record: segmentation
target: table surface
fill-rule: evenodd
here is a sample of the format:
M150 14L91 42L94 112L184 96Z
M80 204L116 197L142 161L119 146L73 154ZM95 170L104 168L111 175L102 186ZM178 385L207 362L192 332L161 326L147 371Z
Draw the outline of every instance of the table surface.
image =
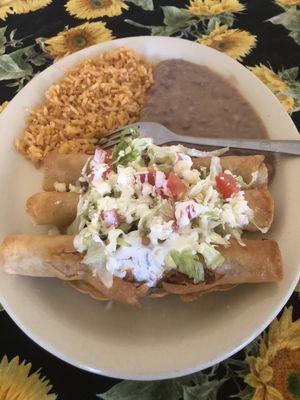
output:
M137 27L127 23L126 19L149 26L154 25L164 26L162 6L171 6L184 9L189 5L189 1L137 0L124 0L123 4L129 6L119 15L98 17L96 11L91 15L96 17L89 20L70 15L65 8L67 1L59 0L24 0L26 13L19 14L18 6L19 0L11 0L3 3L9 3L11 8L0 5L0 104L10 100L20 88L20 79L7 80L1 68L4 53L9 54L16 50L11 46L3 47L1 37L9 38L10 34L15 30L14 38L19 41L15 44L22 49L35 43L36 38L50 38L67 29L98 21L106 22L106 26L116 38L149 34L149 29ZM300 103L300 75L294 68L300 65L300 0L277 0L277 2L269 0L239 1L247 7L243 12L233 14L234 19L224 13L221 22L230 25L227 29L240 29L258 37L256 46L249 50L249 54L241 60L244 65L251 66L262 64L279 74L278 79L285 80L290 90L288 96L281 96L281 100L288 109L296 125L300 130L300 112L295 110ZM48 353L33 342L19 329L4 310L0 314L0 360L5 354L10 359L17 355L23 360L31 362L33 372L42 367L42 374L48 378L53 386L53 393L57 393L59 399L85 400L96 399L96 394L105 392L120 381L88 373L71 366ZM233 361L222 363L216 371L209 370L204 372L220 383L217 398L224 400L237 393L239 384L247 390L239 397L246 399L249 389L238 377L238 368L244 368L245 350L235 356ZM52 59L40 49L38 61L31 72L24 75L29 78L52 63ZM159 395L144 397L138 393L141 388L133 386L132 394L125 399L177 399L181 398L160 394L164 392L159 389ZM300 318L299 292L295 292L286 306L293 306L293 321ZM204 27L200 22L198 31L191 36L191 32L186 34L188 39L195 40L204 33ZM106 399L122 399L126 397L120 390L119 394L110 392ZM185 35L184 26L179 26L174 36ZM93 4L102 3L94 0L82 0L77 3ZM217 397L201 397L190 397L186 395L186 399L212 399ZM290 79L286 78L289 74L281 72L287 70L294 76ZM109 0L102 4L116 3L120 0ZM225 376L225 383L221 386L221 379ZM300 374L300 363L295 367ZM7 10L15 12L5 16ZM226 52L227 44L221 48ZM208 9L202 8L202 15ZM271 22L266 20L276 16ZM205 21L213 21L211 17ZM222 5L225 0L219 0ZM235 377L229 377L231 372ZM232 0L236 4L239 0ZM250 355L256 351L252 349ZM0 390L2 383L0 378ZM292 24L292 14L294 19Z

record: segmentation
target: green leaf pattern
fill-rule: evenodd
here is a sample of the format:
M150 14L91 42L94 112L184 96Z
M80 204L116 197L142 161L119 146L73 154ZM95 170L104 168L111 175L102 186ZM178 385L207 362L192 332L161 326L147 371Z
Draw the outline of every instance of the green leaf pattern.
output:
M7 81L6 86L11 87L15 87L18 92L24 85L27 82L38 72L34 67L44 67L51 59L43 47L43 38L37 39L35 44L23 47L23 39L15 39L16 30L13 30L10 34L8 40L5 34L7 27L5 27L0 29L0 81Z
M144 10L152 11L154 9L153 0L126 0L126 1L135 5L142 8Z
M218 391L228 377L219 380L215 378L216 368L212 368L207 374L200 372L184 377L175 379L171 379L160 381L145 382L135 381L124 381L114 386L105 393L97 395L98 398L105 400L190 400L202 399L211 400L216 400Z
M125 19L125 21L133 26L146 29L154 36L171 36L175 35L181 37L194 40L199 38L204 34L211 32L215 28L216 24L225 24L230 27L234 24L234 15L230 13L222 13L212 17L192 15L187 9L180 8L173 6L161 6L164 18L163 21L164 25L158 26L148 25L144 25L129 19Z
M294 98L296 104L293 110L293 112L299 111L300 109L300 83L297 79L299 72L299 67L294 67L292 68L283 70L278 72L278 75L281 80L287 83L288 87L289 88L282 93L285 94Z
M267 20L270 22L276 25L283 25L286 29L290 31L289 35L296 43L300 45L300 9L299 9L295 6L289 8L284 12L269 19Z

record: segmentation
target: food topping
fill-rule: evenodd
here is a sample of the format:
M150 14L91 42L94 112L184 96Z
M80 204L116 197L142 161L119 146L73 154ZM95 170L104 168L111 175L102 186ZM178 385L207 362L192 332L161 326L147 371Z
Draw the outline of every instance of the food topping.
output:
M225 261L217 249L217 245L229 245L230 238L234 237L242 243L241 234L243 228L251 222L254 214L249 207L236 177L228 172L223 172L218 154L223 154L223 150L211 153L203 152L181 146L155 146L150 138L139 138L137 131L132 131L132 135L124 134L119 144L110 152L98 149L83 170L81 181L84 192L80 197L76 219L69 228L69 233L76 234L74 244L77 250L85 254L83 261L91 267L93 271L107 286L111 286L114 276L124 278L129 274L138 282L144 282L151 288L170 270L175 270L185 275L195 283L203 281L205 269L214 270ZM194 169L191 157L211 156L210 169Z

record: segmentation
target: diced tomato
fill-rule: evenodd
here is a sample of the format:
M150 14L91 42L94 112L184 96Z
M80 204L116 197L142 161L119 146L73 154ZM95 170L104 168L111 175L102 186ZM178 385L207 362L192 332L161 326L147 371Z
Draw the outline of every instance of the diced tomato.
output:
M154 168L149 168L148 175L148 183L153 186L155 185L156 172Z
M106 227L118 226L121 222L121 218L116 209L112 209L110 210L102 211L101 213L101 217L103 220Z
M138 177L141 184L148 183L153 186L155 185L155 182L156 172L154 168L149 168L149 170L147 171L138 173L137 176Z
M103 172L102 176L105 181L108 177L108 176L112 170L108 165L108 168Z
M178 232L179 231L179 227L176 221L174 221L172 225L172 228L174 232Z
M188 200L186 201L180 202L176 202L174 208L174 218L178 227L183 227L188 225L192 219L196 218L199 214L200 210L200 206L198 202L194 200Z
M240 191L239 185L232 175L231 175L227 173L220 173L216 178L216 182L217 190L220 192L224 199L229 198L234 194Z
M164 199L169 199L170 197L169 195L165 193L164 189L160 188L157 188L156 191L157 195L158 195Z
M165 187L166 178L166 174L164 172L156 170L155 168L151 167L150 167L148 171L138 173L136 176L137 176L137 183L141 184L147 183L151 185L151 186L155 186L155 193L165 199L170 198L169 189Z
M104 162L108 164L111 164L112 160L112 154L113 150L111 149L109 149L104 152L106 152Z
M137 174L137 182L141 184L148 183L148 177L149 173L147 172L142 172Z
M176 197L185 193L187 189L186 185L185 184L175 173L171 172L168 175L167 183L167 187L173 197Z
M143 173L139 173L137 176L137 178L140 184L144 184L145 183L148 181L148 172L141 172Z
M96 149L93 159L93 161L97 164L110 164L112 160L112 149L105 150L101 149Z
M101 179L105 180L107 179L110 172L111 172L111 168L107 165L106 164L102 164L102 168L98 170L93 168L89 174L87 176L88 182L91 184L94 180L98 180Z

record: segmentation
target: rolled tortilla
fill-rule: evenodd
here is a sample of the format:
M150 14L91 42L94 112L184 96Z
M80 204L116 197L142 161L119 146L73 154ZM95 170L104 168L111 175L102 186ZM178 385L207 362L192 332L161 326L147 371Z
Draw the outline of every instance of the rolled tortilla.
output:
M51 152L45 157L44 168L43 190L48 191L56 190L54 186L55 182L62 182L69 186L69 184L75 185L81 174L82 169L90 156L83 154L60 154L57 152ZM229 169L234 174L242 177L247 184L252 183L249 187L250 188L260 187L268 184L268 174L267 169L264 163L264 156L260 155L256 155L252 156L227 156L221 157L221 163L223 170ZM203 158L194 158L193 160L195 168L205 167L209 169L211 157L205 157ZM252 174L257 172L256 178L252 180Z
M83 256L77 252L73 245L74 236L64 235L53 236L41 235L12 235L6 237L0 247L0 266L7 272L11 274L15 274L42 277L58 277L68 280L83 278L86 273L89 273L89 268L81 262Z
M252 156L226 156L220 157L220 160L223 171L228 170L233 174L237 176L242 176L242 177L246 184L251 184L248 188L260 187L268 184L268 172L266 166L264 163L265 156L261 155L254 155ZM203 158L197 158L193 159L195 169L196 168L205 167L209 169L211 160L211 157L205 157ZM252 177L254 173L256 176Z
M26 206L26 210L32 221L38 225L53 225L59 227L69 226L76 217L77 205L79 198L79 194L71 192L41 192L30 197L27 201ZM254 210L254 220L255 224L252 223L245 227L245 230L250 231L258 231L258 227L265 229L269 229L273 221L274 209L274 201L266 186L258 189L245 190L245 197L248 202L249 207Z
M57 277L63 280L70 281L75 281L71 284L80 291L89 293L94 298L102 295L109 299L139 307L139 298L145 296L148 291L148 287L144 284L139 283L127 282L119 278L114 278L112 287L108 288L98 279L93 276L88 266L82 263L83 255L77 252L73 245L74 237L69 235L48 236L44 235L29 236L29 235L13 235L5 238L0 248L0 266L8 273L28 276L45 277Z
M66 235L56 236L34 236L18 235L16 236L7 236L0 248L0 266L7 272L13 274L27 275L44 277L55 276L65 280L84 281L84 284L73 282L72 284L80 291L91 294L95 297L103 295L107 298L138 307L140 298L148 294L148 287L141 283L128 282L119 278L114 278L112 287L108 288L98 279L89 272L89 268L82 263L83 254L77 253L73 245L73 236ZM241 246L233 239L229 248L219 247L219 250L225 259L224 263L214 271L217 277L213 282L196 284L188 282L177 284L173 282L163 281L162 286L166 292L184 295L195 293L207 292L216 287L227 288L231 285L235 285L243 283L278 282L284 276L280 251L276 242L269 240L244 240L245 246Z
M251 223L244 229L251 232L258 231L258 228L268 230L271 226L273 221L274 215L274 201L272 196L270 192L267 187L260 187L262 188L255 189L245 190L245 199L247 200L249 207L253 210L254 216L254 223L255 224Z
M230 246L226 248L219 246L217 248L225 259L224 263L214 271L219 278L209 283L205 283L193 284L188 282L177 284L175 283L163 282L162 285L167 292L181 295L185 295L195 293L201 293L213 291L216 287L225 288L229 285L234 285L248 283L276 282L281 280L283 276L283 271L281 255L278 245L274 240L243 240L245 246L241 246L236 240L231 240Z
M226 248L219 246L217 248L221 253L225 259L225 261L215 272L223 276L221 278L218 282L219 285L223 285L244 283L275 282L281 280L283 276L282 261L278 243L272 240L263 239L261 240L243 240L246 246L240 246L237 241L232 240L230 246Z
M61 154L56 151L48 153L44 161L44 169L43 190L50 191L55 190L54 186L55 182L62 182L69 186L69 184L75 185L81 174L82 169L85 164L90 156L85 154Z
M52 225L58 227L62 227L70 225L76 216L77 205L79 198L78 194L71 192L42 192L34 195L29 198L26 203L26 211L33 223L39 225Z

